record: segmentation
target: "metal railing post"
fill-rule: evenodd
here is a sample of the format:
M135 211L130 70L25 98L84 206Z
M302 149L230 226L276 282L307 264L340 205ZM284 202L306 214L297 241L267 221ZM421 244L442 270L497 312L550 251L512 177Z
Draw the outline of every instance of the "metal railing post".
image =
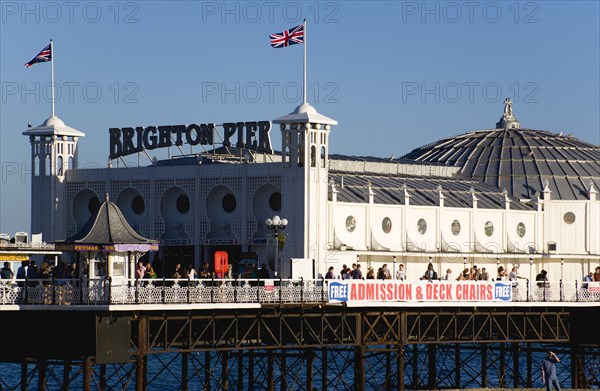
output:
M529 303L530 299L530 282L528 278L526 281L526 288L527 300Z
M28 286L29 288L28 280L27 276L25 276L25 280L24 289L25 289L24 296L24 303L27 304L28 302Z
M562 279L560 279L559 282L559 297L561 302L565 301L564 300L563 286Z
M282 277L280 274L279 279L279 303L281 307L282 301Z
M214 275L212 275L211 278L211 303L214 303Z
M300 282L301 282L300 299L301 304L305 303L304 302L304 281L303 277L301 277Z
M81 304L83 304L83 276L80 276L79 279L79 291L80 295L79 302Z
M56 284L55 277L53 274L51 277L52 291L52 295L51 302L53 305L56 304L56 295L55 288Z
M257 280L257 295L256 300L257 298L257 303L260 303L260 277L258 277Z
M234 303L237 303L237 275L234 281Z
M324 305L325 301L325 278L322 278L322 282L321 297L321 301Z
M138 290L139 284L139 279L136 275L136 277L134 281L134 293L135 303L138 304L139 304L139 294Z
M165 290L166 282L166 278L167 277L163 276L163 280L161 294L161 300L164 305L166 302L166 294Z
M112 278L110 275L108 278L108 303L109 305L112 304Z
M576 293L576 302L579 302L579 295L578 286L578 282L576 279L575 283Z
M187 291L187 302L189 305L190 301L190 285L191 281L189 276L188 274Z

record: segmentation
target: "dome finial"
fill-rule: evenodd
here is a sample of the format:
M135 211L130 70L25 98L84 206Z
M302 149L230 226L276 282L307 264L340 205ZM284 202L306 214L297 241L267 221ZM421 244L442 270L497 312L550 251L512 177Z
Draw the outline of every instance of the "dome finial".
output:
M513 104L511 98L506 98L504 101L504 111L502 116L500 120L496 125L496 129L513 129L520 128L520 124L516 118L513 114L512 107Z

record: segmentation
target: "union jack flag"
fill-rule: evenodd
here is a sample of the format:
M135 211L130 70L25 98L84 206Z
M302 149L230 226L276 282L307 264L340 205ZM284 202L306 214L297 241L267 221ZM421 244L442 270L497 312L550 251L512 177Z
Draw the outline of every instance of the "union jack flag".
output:
M289 30L279 33L271 34L270 37L271 46L274 48L286 47L290 45L300 44L304 43L304 23Z
M49 44L38 54L30 61L27 63L23 65L26 67L30 67L34 64L43 62L47 62L52 60L52 56L51 45Z

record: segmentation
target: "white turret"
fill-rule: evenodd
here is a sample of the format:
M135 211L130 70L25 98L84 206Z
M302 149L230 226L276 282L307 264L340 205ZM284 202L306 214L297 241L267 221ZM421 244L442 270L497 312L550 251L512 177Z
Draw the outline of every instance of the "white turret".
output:
M41 126L26 129L22 134L29 137L31 145L32 183L31 204L31 232L35 234L42 233L45 241L49 242L65 238L56 236L64 234L64 227L65 203L64 177L67 170L77 167L77 142L80 137L85 137L84 133L68 126L59 118L51 115Z
M328 236L327 204L328 184L328 136L332 125L337 125L337 121L320 114L310 104L304 103L299 106L291 113L275 120L274 123L280 124L282 135L282 180L284 184L282 213L289 221L288 237L281 258L285 260L294 257L315 259L316 269L324 274L324 262L326 255ZM282 263L282 273L284 277L290 274L288 261Z

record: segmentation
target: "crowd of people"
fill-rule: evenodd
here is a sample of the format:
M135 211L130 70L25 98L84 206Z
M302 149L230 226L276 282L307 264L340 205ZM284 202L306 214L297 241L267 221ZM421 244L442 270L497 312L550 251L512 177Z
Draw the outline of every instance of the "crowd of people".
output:
M451 269L447 269L445 274L439 277L432 263L429 263L424 273L420 276L419 280L434 281L438 280L445 281L453 280L460 281L487 281L491 280L504 281L511 281L513 286L517 286L520 279L526 280L527 278L519 275L519 268L515 265L509 273L504 266L500 265L497 269L497 274L495 278L491 276L485 267L480 268L476 265L470 268L464 268L460 274L455 278ZM360 263L353 263L351 268L344 264L336 277L334 266L330 266L325 276L325 279L376 279L383 280L392 279L392 274L385 263L375 272L373 267L368 267L365 278L363 276ZM548 271L542 270L536 276L536 282L539 287L548 287ZM584 277L584 284L587 282L600 281L600 265L595 270ZM395 274L395 279L404 281L407 278L404 264L400 264Z
M79 277L76 263L67 264L60 259L54 267L45 261L38 269L34 261L27 260L22 262L16 273L10 268L9 262L5 262L0 271L0 279L4 280L47 279L71 279ZM519 275L519 269L515 265L508 274L504 266L498 266L496 278L492 278L485 267L480 268L476 265L470 268L464 268L460 274L455 278L451 269L447 269L445 274L439 277L432 263L429 263L420 280L433 281L439 280L446 281L454 280L459 281L486 281L490 280L511 281L515 287L520 279L527 279ZM353 263L349 268L345 263L337 275L332 265L328 269L324 279L368 279L389 280L393 278L392 273L386 263L379 267L376 274L373 267L368 267L365 276L360 263ZM167 274L166 278L183 279L234 279L232 264L228 264L228 271L224 273L216 273L211 270L209 263L205 262L198 273L192 263L183 268L180 263L176 264L172 272ZM252 263L241 273L242 277L253 279L266 279L273 278L266 264L262 264L259 269L257 263ZM135 270L135 279L152 279L159 278L151 263L139 261ZM600 265L583 277L582 287L586 288L589 282L600 282ZM547 287L549 278L547 270L540 270L535 279L538 287ZM395 273L395 279L405 281L407 277L404 264L399 264L398 269Z
M23 260L21 265L17 270L16 275L12 270L9 262L4 262L3 266L0 270L0 279L5 280L11 280L16 278L18 280L49 280L53 278L56 279L74 279L79 277L76 263L67 264L61 260L58 261L55 266L51 266L49 262L43 262L41 266L38 268L35 261ZM24 286L24 281L18 281L19 286Z

